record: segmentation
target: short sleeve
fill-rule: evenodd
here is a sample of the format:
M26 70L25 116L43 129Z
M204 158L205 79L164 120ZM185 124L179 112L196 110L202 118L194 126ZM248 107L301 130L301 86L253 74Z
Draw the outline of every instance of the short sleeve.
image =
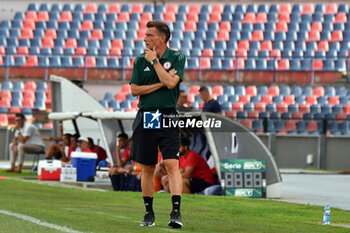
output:
M196 157L194 153L190 153L188 156L187 160L186 158L187 166L188 167L196 167L197 165L197 161Z
M23 133L23 136L29 136L29 137L33 135L34 134L35 126L31 125L25 129Z
M134 62L132 74L131 80L130 80L129 84L134 84L139 85L143 84L141 82L140 63L140 57L136 57L135 61Z
M180 77L181 81L183 79L185 63L186 62L186 58L184 54L180 52L178 52L178 56L177 60L174 65L173 63L172 69L173 67L177 72L176 74Z

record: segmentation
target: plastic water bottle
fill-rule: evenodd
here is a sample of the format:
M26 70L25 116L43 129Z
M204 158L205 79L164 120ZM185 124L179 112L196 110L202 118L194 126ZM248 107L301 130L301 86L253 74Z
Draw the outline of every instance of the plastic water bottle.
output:
M330 215L331 209L330 211L330 206L327 204L324 209L323 224L324 225L330 225Z

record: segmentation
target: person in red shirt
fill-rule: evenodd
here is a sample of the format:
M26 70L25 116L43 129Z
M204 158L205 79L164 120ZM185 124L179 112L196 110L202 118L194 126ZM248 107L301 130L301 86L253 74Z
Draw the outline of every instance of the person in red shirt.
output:
M205 159L204 159L197 153L193 151L189 150L190 141L186 138L182 138L179 152L180 152L179 164L182 175L183 181L183 193L195 193L203 191L206 188L214 184L215 184L215 180L211 171Z
M79 137L78 141L80 144L80 148L82 153L83 152L92 153L93 152L89 147L89 142L87 138L82 136L80 137Z
M88 145L89 143L89 148L92 152L96 153L98 157L96 163L96 165L98 165L100 161L105 160L107 158L107 154L105 150L101 147L97 145L95 145L93 139L89 137L87 138L89 142Z

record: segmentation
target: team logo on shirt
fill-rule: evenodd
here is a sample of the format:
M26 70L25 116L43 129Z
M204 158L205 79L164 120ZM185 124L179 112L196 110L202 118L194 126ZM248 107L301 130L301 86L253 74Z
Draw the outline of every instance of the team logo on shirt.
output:
M171 63L170 62L166 62L163 64L163 68L166 70L170 69L171 65Z

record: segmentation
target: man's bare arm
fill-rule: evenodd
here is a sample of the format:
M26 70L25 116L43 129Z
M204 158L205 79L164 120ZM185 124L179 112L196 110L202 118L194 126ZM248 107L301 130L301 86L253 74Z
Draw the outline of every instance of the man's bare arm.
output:
M154 92L155 91L156 91L164 86L162 83L158 83L147 85L141 85L133 84L132 82L131 87L131 93L133 96L146 95Z
M168 89L172 89L175 88L180 79L180 77L176 75L172 75L167 72L160 63L159 61L158 63L154 64L154 68L157 74L159 79Z

